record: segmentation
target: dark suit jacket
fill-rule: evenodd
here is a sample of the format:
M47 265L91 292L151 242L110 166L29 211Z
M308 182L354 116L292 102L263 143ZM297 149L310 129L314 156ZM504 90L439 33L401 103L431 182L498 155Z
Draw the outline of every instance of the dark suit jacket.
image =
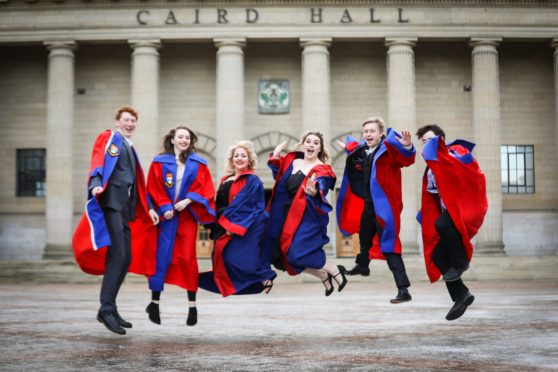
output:
M114 210L120 212L127 208L131 221L135 216L135 209L137 201L136 182L136 160L132 149L123 137L123 143L119 157L115 167L108 181L106 189L101 195L99 201L102 208L109 208ZM91 178L89 189L90 190L98 186L103 186L100 176Z

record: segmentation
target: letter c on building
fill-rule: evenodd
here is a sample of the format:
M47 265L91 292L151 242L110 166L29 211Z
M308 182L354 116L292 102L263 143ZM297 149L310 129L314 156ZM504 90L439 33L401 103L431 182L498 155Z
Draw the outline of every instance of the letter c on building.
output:
M150 12L147 10L139 10L136 17L139 24L142 25L147 25L147 19L144 18L143 15L149 16Z

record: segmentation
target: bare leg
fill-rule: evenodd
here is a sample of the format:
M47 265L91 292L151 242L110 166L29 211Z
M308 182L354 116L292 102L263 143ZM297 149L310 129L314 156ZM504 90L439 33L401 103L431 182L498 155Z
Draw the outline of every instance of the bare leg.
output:
M330 283L328 279L328 272L322 269L314 269L308 268L303 271L304 272L314 276L320 279L328 291L332 288Z
M339 272L339 271L338 267L332 264L328 263L326 263L321 270L322 270L332 275L333 276L337 275Z

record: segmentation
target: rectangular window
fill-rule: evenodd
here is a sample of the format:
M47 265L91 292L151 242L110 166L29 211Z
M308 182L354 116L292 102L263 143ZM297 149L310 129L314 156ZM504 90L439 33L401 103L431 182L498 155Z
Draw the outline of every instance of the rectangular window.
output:
M17 157L17 186L16 196L21 197L27 196L36 197L44 197L46 193L45 183L46 177L46 149L16 149Z
M501 172L502 192L505 194L528 194L535 193L534 164L534 145L501 145Z

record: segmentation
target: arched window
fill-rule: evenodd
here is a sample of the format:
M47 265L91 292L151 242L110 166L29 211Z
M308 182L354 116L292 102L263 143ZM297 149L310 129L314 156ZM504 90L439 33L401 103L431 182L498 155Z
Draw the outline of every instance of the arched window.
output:
M257 172L267 190L272 187L274 182L271 171L267 168L267 162L269 158L269 154L274 150L277 145L284 141L287 141L286 151L290 151L294 150L295 144L299 143L299 139L291 135L277 131L272 131L255 137L250 139L254 144L256 153L258 156L258 167Z

